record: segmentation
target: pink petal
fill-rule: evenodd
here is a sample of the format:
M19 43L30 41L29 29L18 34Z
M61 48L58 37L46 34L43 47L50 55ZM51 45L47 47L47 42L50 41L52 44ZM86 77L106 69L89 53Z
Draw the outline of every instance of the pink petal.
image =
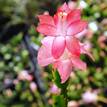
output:
M45 35L50 36L55 36L56 34L56 28L54 26L46 24L41 24L37 27L37 31Z
M80 10L78 9L76 9L72 11L67 15L67 21L68 25L76 21L80 20L81 16L80 15Z
M71 54L76 56L80 56L80 47L79 40L78 39L74 37L66 36L66 44L67 48L71 53Z
M39 50L37 60L38 58L38 62L41 66L45 66L49 64L54 62L55 61L51 53L52 44L55 37L48 36L46 37L42 40L42 44L43 44Z
M53 42L52 47L52 54L55 59L59 58L63 53L65 48L65 38L61 36L57 37L56 37Z
M72 70L72 64L70 60L66 60L59 62L58 67L58 71L61 79L61 83L62 83L66 82L69 77Z
M63 35L65 34L61 32L63 32L62 29L62 25L63 27L61 16L60 18L58 14L60 13L54 15L54 22L56 26L57 31L56 35ZM63 29L63 30L67 28L66 27L64 28ZM64 18L64 17L63 16L63 18Z
M49 47L47 46L52 46L53 42L53 40L56 38L52 36L47 36L45 37L44 37L42 41L41 41L44 46ZM48 49L48 51L49 51L49 50ZM50 51L51 51L51 50L50 49Z
M47 66L49 64L53 63L55 61L51 54L51 51L49 51L50 49L50 45L49 47L41 46L41 48L39 50L37 58L38 62L38 64L40 64L42 66Z
M67 31L67 35L75 35L81 32L86 28L87 24L87 22L85 21L80 21L82 20L78 21L74 21L76 22L70 24L70 26L69 26Z
M67 12L68 13L70 9L66 3L66 2L60 7L59 7L57 12Z
M85 29L83 31L75 35L75 37L80 38L84 37L87 33L87 31L89 30Z
M79 69L84 70L86 69L86 63L83 62L80 58L76 56L72 56L71 59L74 67Z
M48 15L40 15L38 16L40 23L41 24L45 24L54 25L54 21L52 17Z
M53 18L54 18L54 22L56 26L59 22L59 20L58 13L56 13Z
M93 56L92 56L90 52L88 52L87 47L86 45L88 44L84 44L80 43L81 48L80 49L82 50L80 50L82 54L86 54L87 55L94 61L95 60Z

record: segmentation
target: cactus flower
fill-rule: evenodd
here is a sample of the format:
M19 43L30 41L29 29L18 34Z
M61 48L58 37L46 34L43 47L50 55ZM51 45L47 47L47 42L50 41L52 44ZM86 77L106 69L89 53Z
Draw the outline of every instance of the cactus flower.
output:
M54 37L53 44L52 42L52 47L51 51L54 58L56 59L60 57L63 53L65 49L66 47L68 51L72 54L78 56L80 56L80 50L79 41L77 37L78 34L79 36L79 33L84 32L85 28L86 30L87 22L83 20L81 20L81 11L78 9L73 9L75 10L70 9L68 5L65 3L60 7L59 7L56 13L53 17L49 15L39 15L38 17L40 22L37 28L37 31L43 34L44 35L52 37Z
M86 69L86 65L80 58L80 54L86 54L90 56L91 56L90 53L88 53L86 48L83 43L82 44L79 40L79 36L86 30L87 22L82 20L81 21L80 13L81 13L79 9L73 9L75 10L70 9L66 3L65 3L60 7L59 7L56 13L53 17L49 15L39 15L39 20L40 22L36 30L46 36L41 42L42 42L42 45L40 49L39 50L37 60L38 58L38 63L42 66L46 66L49 64L53 64L53 67L57 69L61 78L61 83L63 83L69 78L70 74L73 70L73 68L77 68L82 70Z

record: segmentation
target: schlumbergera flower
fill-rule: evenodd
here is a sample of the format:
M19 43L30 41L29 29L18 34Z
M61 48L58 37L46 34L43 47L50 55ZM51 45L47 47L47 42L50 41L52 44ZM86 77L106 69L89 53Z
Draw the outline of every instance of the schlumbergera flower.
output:
M53 17L49 15L39 15L39 20L40 22L36 30L46 36L42 41L42 45L38 53L38 63L42 66L46 66L49 64L53 64L54 68L57 68L60 76L61 78L61 83L63 83L68 79L73 68L74 67L78 68L83 70L86 69L86 65L80 58L80 54L82 53L87 54L90 56L91 56L87 51L85 44L80 43L79 38L79 36L85 32L86 31L87 23L86 21L81 20L81 16L80 15L81 11L78 9L73 10L69 8L69 6L65 3L60 7L59 7L56 13Z

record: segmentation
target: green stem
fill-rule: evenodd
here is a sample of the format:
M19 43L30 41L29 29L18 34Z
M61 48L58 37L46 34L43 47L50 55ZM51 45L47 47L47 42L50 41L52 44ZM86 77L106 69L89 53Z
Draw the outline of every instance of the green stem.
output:
M62 102L64 102L64 106L62 107L67 107L68 98L67 97L67 91L68 81L63 84L61 84L61 81L60 76L58 72L58 70L57 72L54 68L52 71L54 82L61 90L61 94L60 95L61 99L65 100Z
M68 98L67 97L67 89L66 88L62 88L61 91L61 95L63 95L65 103L66 106L64 107L67 107Z

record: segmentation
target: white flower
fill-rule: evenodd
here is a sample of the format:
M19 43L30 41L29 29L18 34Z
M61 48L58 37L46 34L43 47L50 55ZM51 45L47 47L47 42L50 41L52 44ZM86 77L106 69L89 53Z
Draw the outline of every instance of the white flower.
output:
M95 93L93 93L89 91L85 92L82 96L82 99L84 103L92 103L97 101L97 94Z
M107 37L107 31L105 31L104 34L105 37Z
M87 3L83 0L81 0L79 4L79 7L84 8L88 7L87 6Z
M78 102L74 101L69 101L67 107L79 107L79 106Z
M95 22L90 22L89 24L89 28L94 32L96 32L98 29L97 23Z

